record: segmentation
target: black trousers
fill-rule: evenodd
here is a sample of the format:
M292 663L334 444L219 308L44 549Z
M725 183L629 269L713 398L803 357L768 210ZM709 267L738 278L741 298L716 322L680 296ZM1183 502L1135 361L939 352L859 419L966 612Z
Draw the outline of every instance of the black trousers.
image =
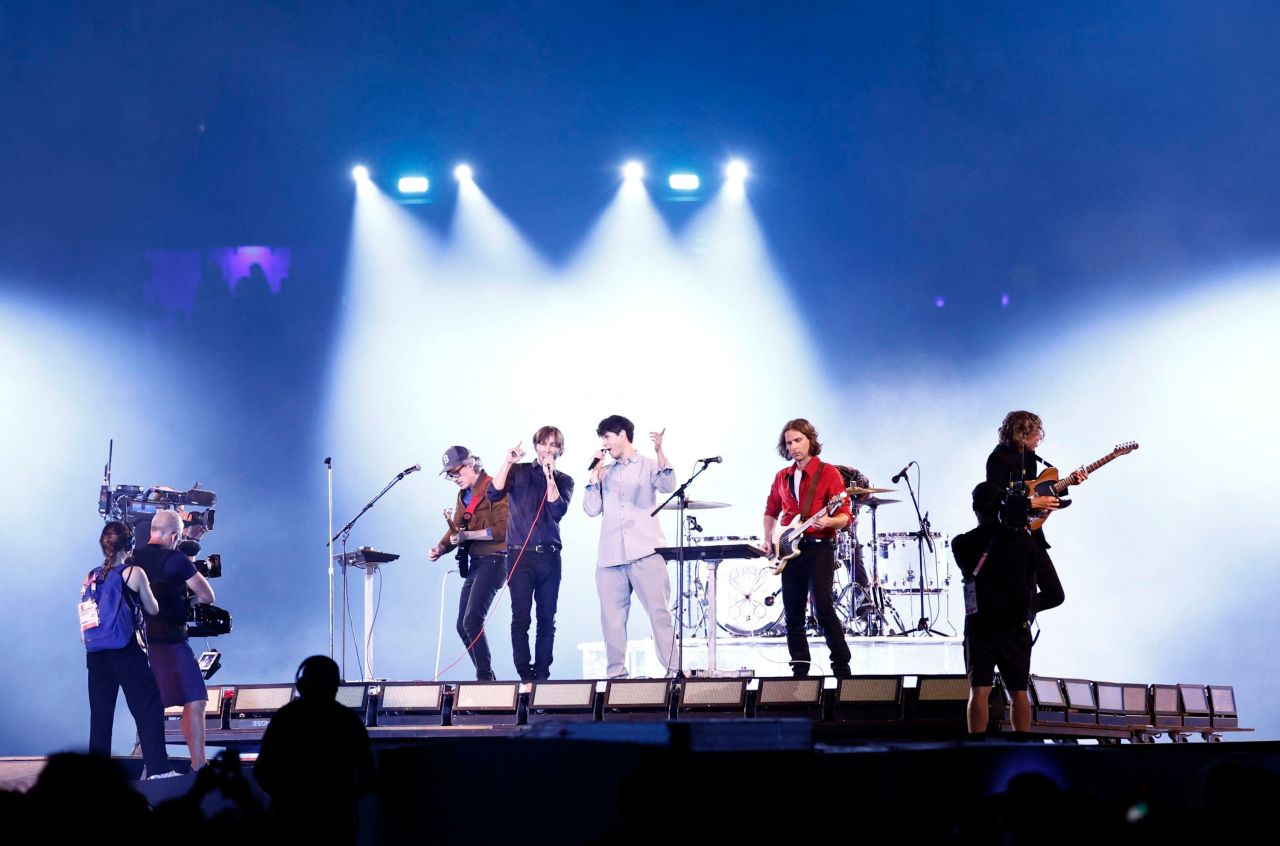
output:
M118 692L123 687L127 704L135 722L148 776L163 773L171 769L165 746L163 709L159 690L143 650L134 642L120 649L86 653L90 715L89 752L110 756L114 716Z
M805 627L810 593L812 592L816 616L822 628L830 654L833 674L841 677L849 675L851 655L842 626L834 607L832 589L836 564L832 542L819 543L802 540L800 554L788 562L781 576L784 613L787 629L787 641L793 673L798 676L809 674L810 651Z
M549 678L549 669L553 660L555 621L561 575L561 556L559 551L536 552L532 547L521 552L514 548L508 551L509 564L515 565L509 584L512 607L511 637L515 667L522 680L544 680ZM534 652L530 654L529 631L532 620L531 611L536 600L537 625Z
M470 646L469 654L475 667L477 679L483 681L496 679L492 669L491 655L483 627L490 607L507 574L506 557L502 552L470 559L469 573L464 581L460 597L457 630L465 646Z

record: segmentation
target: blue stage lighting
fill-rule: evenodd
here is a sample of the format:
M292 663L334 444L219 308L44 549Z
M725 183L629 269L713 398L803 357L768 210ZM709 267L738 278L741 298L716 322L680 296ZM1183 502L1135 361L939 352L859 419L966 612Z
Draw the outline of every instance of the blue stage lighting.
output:
M368 180L370 176L368 168L363 165L357 165L352 168L351 175L356 182L363 182Z
M473 180L474 174L471 165L465 164L460 164L454 169L453 173L456 179L460 182L469 182Z
M625 180L639 180L644 178L645 173L644 166L638 161L633 160L627 162L622 169L622 174Z
M412 195L418 195L427 193L429 186L429 180L424 176L413 175L401 177L398 181L398 190L401 194Z
M669 186L672 190L679 191L696 191L700 186L700 180L697 174L689 173L674 173L669 176L668 181Z
M726 178L732 181L742 182L746 180L749 174L749 170L747 165L742 159L733 159L726 165L725 172Z

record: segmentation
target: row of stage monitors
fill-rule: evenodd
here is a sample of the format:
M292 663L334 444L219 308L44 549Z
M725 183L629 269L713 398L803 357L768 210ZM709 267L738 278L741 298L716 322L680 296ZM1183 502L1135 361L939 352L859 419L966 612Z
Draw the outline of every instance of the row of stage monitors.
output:
M893 676L832 677L635 679L522 682L375 682L343 683L336 696L339 703L353 710L369 728L476 726L517 726L552 721L645 721L790 717L837 723L920 724L948 722L963 725L968 694L967 680L963 675ZM1232 686L1129 684L1032 676L1029 691L1036 723L1102 727L1200 730L1237 729L1238 722ZM210 687L206 718L209 731L262 732L274 714L298 694L291 683ZM1008 695L998 683L993 694L993 719L1008 713ZM166 710L167 733L180 738L181 706Z

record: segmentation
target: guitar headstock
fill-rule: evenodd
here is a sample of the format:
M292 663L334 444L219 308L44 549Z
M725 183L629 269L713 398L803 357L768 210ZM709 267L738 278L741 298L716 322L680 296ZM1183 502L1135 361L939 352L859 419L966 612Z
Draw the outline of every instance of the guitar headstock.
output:
M825 508L828 515L834 515L845 499L849 499L847 491L842 491L827 501Z
M1133 440L1119 444L1117 444L1114 450L1114 455L1125 455L1139 449L1139 444Z

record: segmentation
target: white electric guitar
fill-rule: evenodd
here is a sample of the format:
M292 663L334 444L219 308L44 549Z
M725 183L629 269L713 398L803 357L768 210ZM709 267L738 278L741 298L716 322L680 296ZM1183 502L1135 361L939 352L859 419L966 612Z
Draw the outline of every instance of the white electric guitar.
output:
M773 552L769 559L773 574L780 574L785 568L786 562L800 554L800 543L805 533L820 517L832 515L848 497L847 491L842 491L827 501L823 507L805 521L799 514L788 524L775 526L772 540Z

